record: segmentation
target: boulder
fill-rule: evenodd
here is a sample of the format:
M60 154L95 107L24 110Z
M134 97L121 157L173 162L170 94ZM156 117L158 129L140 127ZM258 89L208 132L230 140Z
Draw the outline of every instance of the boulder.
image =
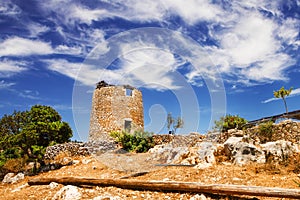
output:
M79 192L78 187L71 185L67 185L62 188L56 193L52 199L53 200L80 200L82 196L83 195Z
M149 150L149 154L150 153L153 155L151 156L153 160L158 161L165 164L178 163L179 159L182 157L183 157L188 154L188 147L177 147L173 148L172 146L168 145L158 145L153 148Z
M294 153L299 152L298 147L294 145L293 144L292 142L283 140L277 140L279 141L272 142L268 142L264 144L261 145L263 150L265 153L267 157L268 157L272 156L272 160L278 162L286 161L287 159L288 158L294 154Z
M266 159L265 158L265 153L259 147L249 143L243 142L243 137L230 137L224 144L224 151L226 155L227 156L228 156L233 163L239 165L244 165L250 162L265 163Z
M16 183L24 179L24 175L23 173L19 173L16 175L13 173L8 173L8 175L7 173L2 181L2 183Z
M232 152L233 150L235 145L243 140L243 138L241 137L231 137L229 138L225 141L224 146L225 155L229 157L232 156Z
M158 161L164 164L176 164L195 165L199 165L200 168L205 168L215 163L215 159L214 154L217 148L212 142L200 142L202 143L198 143L193 147L175 147L175 148L170 145L158 145L148 151L152 154L152 160Z
M216 163L214 153L216 152L217 148L218 147L211 142L203 142L201 143L197 143L196 147L198 148L197 153L198 159L207 163Z
M264 163L266 162L265 155L264 151L263 151L258 147L252 144L251 144L244 142L239 142L235 144L231 153L231 158L234 164L239 165L243 165L248 164L251 162Z

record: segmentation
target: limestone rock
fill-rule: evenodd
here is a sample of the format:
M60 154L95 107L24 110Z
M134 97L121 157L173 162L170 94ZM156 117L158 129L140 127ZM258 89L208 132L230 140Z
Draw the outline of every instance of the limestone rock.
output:
M231 137L227 139L224 144L224 149L225 153L227 156L231 156L235 145L243 140L243 138L241 137Z
M217 148L218 147L211 142L201 142L203 143L199 143L195 146L198 148L197 153L199 160L204 161L207 163L215 163L215 158L214 153L216 152Z
M215 159L214 154L217 148L213 143L209 142L202 142L193 147L172 147L172 145L158 145L148 151L152 154L152 160L159 161L164 164L178 164L195 165L199 165L199 168L205 168L215 163Z
M59 186L59 184L55 182L51 182L49 185L49 188L52 189L53 189Z
M241 165L249 164L251 162L264 163L266 162L264 150L263 152L260 148L248 143L243 142L239 142L235 144L231 153L232 159L234 164Z
M8 175L7 173L2 181L2 183L16 183L24 179L24 175L23 173L19 173L16 175L13 173L8 173Z
M77 187L72 185L67 185L62 188L56 193L52 199L53 200L80 200L82 195L79 191Z
M266 143L261 145L263 150L268 157L271 156L274 161L283 161L285 160L296 152L299 152L298 147L293 145L292 142L287 141L283 140L278 140L280 141L270 142Z
M221 134L221 132L210 132L206 135L205 140L206 141L215 142L215 143L219 141Z
M158 145L148 151L152 154L152 159L156 161L160 161L162 163L169 163L167 164L176 163L179 159L179 158L187 154L188 152L188 147L179 147L173 148L172 146L168 145Z
M235 129L229 129L228 132L230 136L237 137L242 137L244 134L245 133L241 130Z

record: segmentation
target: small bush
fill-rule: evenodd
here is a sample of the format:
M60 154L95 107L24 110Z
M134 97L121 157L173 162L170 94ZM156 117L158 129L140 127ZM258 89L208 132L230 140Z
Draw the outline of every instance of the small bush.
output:
M23 158L16 158L7 160L2 167L2 169L3 171L16 173L24 170L25 164L26 166L27 158L25 157Z
M124 150L132 152L143 153L141 152L146 152L151 148L154 146L154 141L152 137L153 134L148 132L140 131L136 131L132 134L125 132L126 131L118 132L115 131L110 133L110 136L114 138L120 144Z
M273 121L269 121L264 123L259 124L258 135L261 141L261 142L266 143L264 142L272 141L273 131L274 133L273 126Z
M227 130L236 128L238 129L242 129L243 125L245 125L247 122L247 120L243 118L238 116L239 115L226 115L225 117L221 117L219 121L215 121L215 129L224 132L228 131Z

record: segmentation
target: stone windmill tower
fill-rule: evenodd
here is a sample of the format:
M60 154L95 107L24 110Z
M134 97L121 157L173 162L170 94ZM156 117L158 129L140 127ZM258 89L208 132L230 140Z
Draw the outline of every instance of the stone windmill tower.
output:
M120 131L125 130L128 132L132 132L136 130L143 130L144 128L143 103L141 91L131 86L127 85L118 86L112 85L107 84L104 80L98 83L96 88L93 94L92 103L92 107L90 119L90 123L89 138L90 141L101 140L109 140L110 138L109 133L112 131Z

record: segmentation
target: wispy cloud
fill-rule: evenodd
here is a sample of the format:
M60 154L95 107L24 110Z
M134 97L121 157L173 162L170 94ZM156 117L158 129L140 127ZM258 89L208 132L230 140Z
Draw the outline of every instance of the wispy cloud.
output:
M5 40L0 43L0 57L3 56L19 56L40 55L53 53L53 50L50 44L42 41L36 40L32 40L24 38L17 37L13 37Z
M177 89L181 86L176 84L178 81L172 73L175 73L177 67L179 67L182 63L176 60L173 54L160 50L141 50L127 54L120 58L121 59L120 64L118 69L113 70L97 68L97 66L87 64L73 63L63 59L51 60L44 60L48 65L49 69L70 77L86 85L93 86L101 79L109 80L111 84L129 84L137 87L141 86L146 88L158 90Z
M27 64L26 62L14 61L6 59L3 59L0 63L0 77L9 77L17 73L19 73L27 70L27 68L25 67Z
M20 8L15 4L10 2L11 1L1 1L0 4L0 14L3 14L13 17L21 13L22 12Z
M296 97L294 96L299 96L300 94L300 88L295 88L297 89L293 89L290 95L285 98L287 98ZM261 102L263 103L267 103L281 99L279 98L270 98L268 99L267 99Z
M49 31L50 29L51 28L44 25L39 24L39 23L32 22L28 24L27 27L27 28L30 33L30 37L35 38L36 38L44 33Z
M201 62L195 63L202 68L189 68L185 75L188 82L196 86L203 86L201 77L206 76L213 77L211 65L217 66L220 73L227 75L225 80L233 84L242 84L248 86L267 83L280 80L287 81L289 77L286 71L295 64L295 57L288 51L300 48L300 41L298 35L300 26L300 22L298 18L283 17L281 2L265 0L259 1L255 0L243 1L234 0L220 4L204 0L192 0L188 3L178 0L164 0L158 1L146 0L141 2L133 0L122 0L117 3L106 1L94 2L92 6L83 2L49 0L51 1L37 3L37 7L42 10L48 25L41 25L40 22L29 21L26 29L29 33L28 38L15 37L7 38L0 43L0 56L20 56L58 54L70 56L86 56L97 44L106 42L111 34L111 29L115 29L114 34L127 29L123 26L105 26L96 28L95 24L117 19L122 19L138 24L145 22L155 22L155 26L173 28L174 19L180 18L180 30L197 41L202 41L203 50L208 54L212 62L210 64ZM132 70L130 66L135 64L137 69L127 74L134 83L156 82L159 76L169 88L175 88L176 84L170 75L170 66L176 70L178 66L178 60L168 63L168 55L164 60L155 54L147 55L140 53L141 59L133 53L125 56L122 68L118 70L98 69L98 74L104 74L112 80L120 80L120 74ZM92 72L95 68L74 62L70 62L62 59L46 60L50 69L75 79L81 78L84 83L89 85L100 78ZM16 5L9 3L1 3L0 11L17 14L16 17L20 17L23 11ZM58 40L52 43L48 43L38 38L50 30L57 35ZM147 71L152 67L146 67L142 70L141 66L148 66L149 62L153 64L155 59L167 65L159 67L152 66L153 70ZM206 32L195 31L195 27L200 24ZM147 76L142 79L141 74L149 72ZM158 46L154 42L148 46L154 47ZM169 51L167 43L164 50ZM153 85L153 89L161 89L158 87ZM79 69L82 76L78 78ZM129 48L135 44L128 44ZM123 52L127 47L123 45ZM194 46L189 48L194 50ZM62 64L65 68L58 65Z
M2 89L6 89L11 87L12 86L16 84L14 83L8 83L3 80L1 80L0 83L0 91Z
M23 90L25 91L20 91L16 92L18 95L19 96L26 99L38 100L40 99L39 94L39 92L37 91L27 90Z
M51 106L56 110L63 111L68 110L72 110L72 106L60 104L56 104Z

